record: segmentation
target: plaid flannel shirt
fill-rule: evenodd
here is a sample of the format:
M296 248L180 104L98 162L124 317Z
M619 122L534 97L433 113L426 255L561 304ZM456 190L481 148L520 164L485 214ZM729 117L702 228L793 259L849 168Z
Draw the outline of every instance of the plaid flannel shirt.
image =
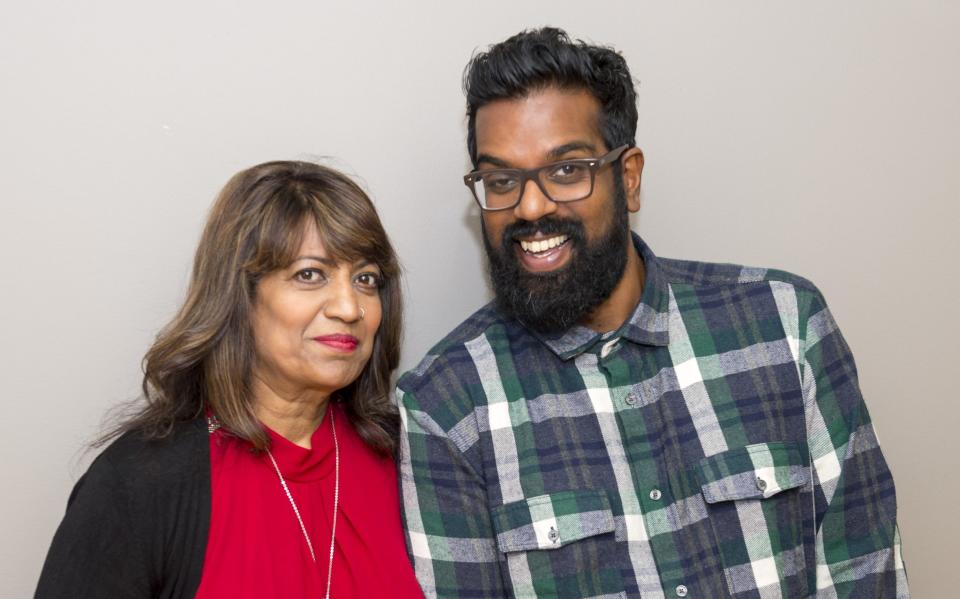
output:
M641 301L625 325L605 336L579 326L554 339L538 336L487 306L467 319L397 383L402 423L400 471L408 547L420 583L428 597L696 597L700 598L847 597L908 597L897 526L894 486L858 387L854 361L819 291L809 281L780 271L656 258L637 236L634 240L647 272Z

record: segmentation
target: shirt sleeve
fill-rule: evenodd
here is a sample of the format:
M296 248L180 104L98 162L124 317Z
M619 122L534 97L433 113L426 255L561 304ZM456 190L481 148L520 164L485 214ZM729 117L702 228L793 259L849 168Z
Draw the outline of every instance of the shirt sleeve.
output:
M817 596L839 597L900 598L909 597L896 517L897 509L893 479L882 453L859 388L853 357L821 295L817 293L811 298L802 341L802 377L809 446L815 483L814 496L816 512L816 574Z
M425 412L414 395L398 389L397 396L401 417L400 472L402 503L407 545L417 578L426 597L509 597L501 572L502 557L495 544L495 534L489 511L484 479L465 453L469 451L469 434L457 435L446 430Z
M99 458L78 482L71 493L66 513L55 535L44 564L35 595L35 599L100 598L134 599L152 597L148 567L131 518L128 495L121 479L107 460Z

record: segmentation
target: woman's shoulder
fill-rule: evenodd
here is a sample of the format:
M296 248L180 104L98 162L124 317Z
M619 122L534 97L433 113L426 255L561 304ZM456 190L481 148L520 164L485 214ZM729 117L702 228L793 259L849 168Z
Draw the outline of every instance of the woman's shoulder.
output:
M209 525L209 453L206 428L202 421L179 423L170 434L160 439L150 439L140 431L127 432L112 442L93 462L71 491L66 512L51 545L36 593L37 597L65 597L88 596L108 597L155 596L158 580L165 589L182 588L195 589L199 582ZM161 596L179 596L162 589Z
M191 474L209 475L209 453L208 434L204 418L176 423L168 435L158 438L152 438L140 430L127 431L111 443L92 463L87 476L114 478L124 481L125 486L168 486L172 483L189 479Z

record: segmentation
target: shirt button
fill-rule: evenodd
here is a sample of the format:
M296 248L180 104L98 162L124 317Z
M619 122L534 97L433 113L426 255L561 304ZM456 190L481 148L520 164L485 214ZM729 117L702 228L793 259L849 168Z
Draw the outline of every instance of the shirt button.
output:
M767 487L767 484L765 480L759 477L758 477L756 481L756 485L758 490L763 491L765 491Z
M686 586L681 584L676 587L675 591L677 596L680 597L686 597L688 593L688 590Z
M559 532L553 527L551 527L548 533L548 537L551 542L557 543L560 537Z
M600 354L600 358L605 358L616 346L618 342L618 339L614 339L609 341L603 345Z
M636 394L631 392L627 395L625 400L627 404L632 405L638 404L639 398Z
M650 499L654 501L658 501L661 499L662 495L661 491L655 488L650 491L649 495Z

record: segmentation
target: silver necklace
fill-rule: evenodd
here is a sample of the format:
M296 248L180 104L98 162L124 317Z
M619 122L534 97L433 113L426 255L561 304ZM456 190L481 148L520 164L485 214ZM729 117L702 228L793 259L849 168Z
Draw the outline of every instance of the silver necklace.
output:
M339 496L339 469L340 465L339 448L334 419L333 410L328 408L327 412L330 419L333 436L335 455L335 483L332 528L330 546L325 599L330 599L330 584L332 580L332 568L335 544L335 535ZM306 529L298 508L274 458L268 447L267 453L296 517L310 553L311 559L316 562L313 546L309 535Z

